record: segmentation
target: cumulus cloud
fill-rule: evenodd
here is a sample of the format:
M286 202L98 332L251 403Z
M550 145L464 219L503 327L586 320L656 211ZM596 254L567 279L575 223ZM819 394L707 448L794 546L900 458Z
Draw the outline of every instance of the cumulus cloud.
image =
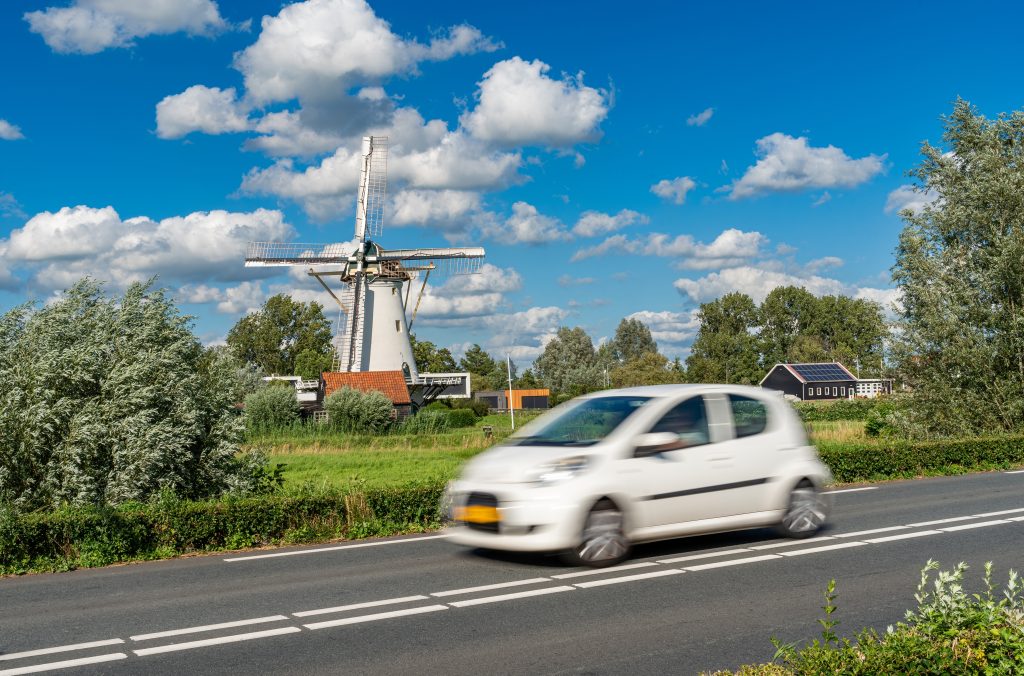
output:
M734 291L745 293L757 303L762 302L769 292L776 287L790 285L804 288L816 295L837 294L846 292L846 285L837 280L814 275L802 276L755 266L741 266L710 273L697 280L683 278L675 281L674 286L683 295L697 303L704 303Z
M68 7L50 7L40 11L27 12L23 17L28 23L31 31L39 34L54 51L64 53L94 54L109 48L128 47L134 45L134 39L150 35L183 32L193 35L212 35L227 28L227 24L220 15L217 4L211 0L148 0L144 2L137 0L76 0Z
M379 17L364 0L308 0L285 6L277 16L263 18L260 36L255 43L236 55L235 67L243 73L247 95L257 104L317 96L330 91L344 91L359 84L380 81L394 75L414 73L419 62L445 60L457 55L498 49L499 45L475 28L465 24L452 27L426 44L401 38L392 32L389 23Z
M613 215L597 211L587 211L582 214L573 228L572 233L577 236L584 237L592 237L616 231L636 223L647 223L649 219L640 213L628 209L624 209Z
M200 212L155 221L143 216L123 220L112 207L98 208L77 206L38 214L1 243L8 250L5 259L24 266L35 273L34 285L47 288L65 288L82 276L89 275L121 285L159 275L162 279L187 282L230 281L251 277L241 265L248 241L290 239L295 233L279 211L262 209L246 213L220 211Z
M820 147L809 146L807 137L796 138L777 132L756 141L758 161L727 189L731 200L753 197L773 192L791 192L814 188L854 187L867 181L884 170L886 155L870 155L857 159L851 158L841 149L834 146Z
M204 284L196 285L186 285L180 288L176 295L181 302L195 304L215 304L218 313L233 315L258 311L269 296L259 282L247 281L234 286L222 287L209 286Z
M557 279L558 284L563 287L567 287L591 284L597 281L592 277L583 277L577 278L567 274L563 274Z
M686 196L688 192L696 187L696 183L689 177L678 177L673 179L663 179L651 187L649 191L662 198L673 202L681 206L685 201Z
M0 218L8 218L24 220L28 217L17 200L12 194L0 191Z
M199 131L210 134L245 131L250 127L247 113L237 100L235 88L222 89L200 85L195 85L176 95L167 96L157 104L156 110L157 122L157 135L161 138L168 139L179 138L193 131Z
M473 216L482 210L480 193L458 190L401 190L391 198L385 222L397 226L414 226L437 227L446 232L456 234L464 234L471 228Z
M670 236L662 233L650 233L645 238L631 239L623 235L614 235L598 245L577 251L572 258L573 262L597 256L612 254L627 254L675 258L677 267L688 269L712 269L739 265L759 255L769 239L757 231L744 232L733 227L722 232L710 243L699 242L689 235Z
M482 326L486 318L499 311L505 304L505 294L520 290L523 280L514 268L500 268L486 262L477 274L452 276L440 285L427 285L424 290L416 323L432 326ZM414 297L419 291L418 285L413 291Z
M23 139L24 136L19 127L16 126L4 119L0 119L0 140L16 140Z
M512 208L513 212L507 219L482 225L483 235L506 244L529 244L533 245L570 239L570 235L562 223L558 219L541 214L536 207L525 202L520 201L514 203Z
M821 258L813 260L806 264L806 269L812 273L816 273L824 269L841 267L845 263L841 258L834 256L826 256Z
M697 315L697 309L685 312L661 311L650 311L646 310L633 313L626 318L640 320L650 329L652 336L659 345L659 350L663 352L678 352L680 347L690 341L695 337L700 326L700 321Z
M925 207L935 202L939 195L929 190L921 190L910 184L903 184L888 194L886 204L884 209L885 213L897 213L908 210L915 214L921 213Z
M712 118L715 108L709 107L699 113L692 115L687 118L687 125L700 127L707 123Z
M860 299L865 299L873 301L880 304L891 321L902 309L902 291L897 288L882 288L860 287L854 293L854 297Z
M583 74L556 80L545 75L551 68L539 60L529 62L517 57L497 63L485 73L476 95L477 106L460 117L462 126L477 139L511 145L529 145L566 146L599 138L599 126L609 112L608 93L583 85Z

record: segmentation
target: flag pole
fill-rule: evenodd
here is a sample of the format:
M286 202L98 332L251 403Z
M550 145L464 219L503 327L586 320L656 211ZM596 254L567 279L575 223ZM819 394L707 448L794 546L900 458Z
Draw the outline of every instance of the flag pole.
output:
M515 430L514 409L513 401L512 384L510 361L510 355L507 353L507 369L509 389L509 394L508 401L511 420L511 426L513 432Z

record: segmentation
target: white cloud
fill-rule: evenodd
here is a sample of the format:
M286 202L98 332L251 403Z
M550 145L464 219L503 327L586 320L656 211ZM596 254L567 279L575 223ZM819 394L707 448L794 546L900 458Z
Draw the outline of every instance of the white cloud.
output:
M828 256L813 260L806 264L806 269L813 274L825 269L840 267L844 265L844 262L841 258L833 256Z
M885 213L897 213L908 210L915 214L921 213L925 207L935 202L939 195L929 190L920 190L913 185L905 184L900 186L888 194L886 204L884 209Z
M562 223L558 219L541 214L534 206L524 202L520 201L513 204L513 212L511 216L503 221L497 221L487 224L482 227L483 234L502 243L509 244L538 244L571 239L569 234Z
M582 72L574 77L566 76L559 80L548 77L549 66L538 60L529 62L517 57L499 62L486 72L476 95L477 106L460 117L461 125L475 137L486 141L512 145L529 145L566 146L600 138L599 126L610 110L606 92L583 85Z
M769 240L762 234L755 231L746 232L733 228L721 232L711 243L696 242L691 235L680 235L673 238L663 233L651 233L642 239L630 239L624 235L614 235L598 245L577 251L571 258L573 262L597 256L611 254L629 254L675 258L677 267L689 269L709 269L741 265L748 260L758 256Z
M582 237L591 237L616 231L636 223L647 223L649 219L640 213L628 209L624 209L614 215L596 211L585 211L580 217L572 230L573 234Z
M269 296L259 282L247 281L237 285L222 288L205 285L186 285L180 288L176 295L183 303L202 304L215 303L218 313L234 315L258 311Z
M255 43L236 55L234 66L243 73L248 97L258 104L302 98L323 96L325 92L344 92L355 85L380 81L394 75L414 73L418 63L429 60L446 60L456 55L495 50L499 45L469 25L454 26L425 45L415 40L404 40L392 32L389 23L377 16L364 0L308 0L285 6L276 17L263 17L260 36Z
M825 191L812 203L812 207L816 207L821 206L829 202L832 198L831 194L827 191Z
M389 213L384 223L400 226L437 226L448 232L464 233L470 229L472 215L481 211L481 197L479 193L457 190L403 190L396 193L390 200Z
M687 119L687 125L700 127L707 123L712 118L715 108L709 107L701 112L690 116Z
M195 85L176 95L167 96L157 104L156 111L157 123L157 135L164 139L180 138L195 130L210 134L245 131L250 127L246 110L240 105L234 88L222 89L200 85Z
M0 139L5 140L16 140L23 139L24 136L19 127L15 126L4 119L0 119Z
M0 289L5 290L14 290L19 286L19 282L14 276L8 266L7 251L6 243L0 240Z
M651 186L650 191L661 198L674 202L675 204L682 205L685 201L686 196L688 192L696 187L696 183L689 177L678 177L673 179L663 179L656 184Z
M0 191L0 218L8 218L24 220L28 217L17 200L12 194Z
M89 275L121 285L159 275L162 279L188 282L227 281L253 277L241 266L248 241L284 240L295 234L279 211L260 209L247 213L219 211L195 212L183 217L170 217L157 222L145 217L122 219L112 207L96 208L77 206L38 214L1 243L8 249L5 259L24 265L35 274L33 283L40 288L65 288L82 276Z
M477 274L452 276L440 285L427 285L424 291L416 323L432 326L481 326L505 304L505 294L519 290L523 284L520 275L513 268L502 268L485 263ZM419 290L419 286L415 280L410 303L414 303Z
M882 307L887 317L893 319L897 313L902 310L902 291L898 288L880 288L862 287L855 290L854 297L860 299L866 299L879 303Z
M557 281L560 286L566 287L591 284L597 281L592 277L583 277L579 278L573 277L567 274L564 274L559 277Z
M626 319L636 319L643 323L650 329L652 336L659 345L659 351L666 352L677 352L681 345L689 343L695 336L700 326L700 321L697 315L698 310L694 309L686 312L658 311L640 311L629 315Z
M193 35L212 35L228 27L220 15L217 4L211 0L77 0L69 7L50 7L40 11L27 12L23 17L29 24L31 31L40 34L48 46L58 52L92 54L111 48L132 46L134 39L150 35L183 32Z
M810 147L806 137L797 138L777 132L756 141L759 160L727 189L730 193L729 198L734 200L756 196L772 192L790 192L813 188L853 187L867 181L884 170L886 155L870 155L857 159L850 158L842 149L833 146L821 147Z
M815 295L838 294L846 291L846 286L840 281L815 275L801 276L754 266L740 266L711 273L697 280L683 278L675 281L674 286L682 294L697 303L704 303L715 299L734 291L745 293L757 303L761 303L770 291L779 286L792 286L803 287Z

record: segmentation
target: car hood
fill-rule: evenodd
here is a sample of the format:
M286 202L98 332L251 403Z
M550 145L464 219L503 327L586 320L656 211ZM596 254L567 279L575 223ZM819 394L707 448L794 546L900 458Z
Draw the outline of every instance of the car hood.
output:
M532 480L532 476L539 466L564 458L586 455L591 455L589 447L537 446L498 446L479 454L465 465L460 476L461 480L492 483L520 483Z

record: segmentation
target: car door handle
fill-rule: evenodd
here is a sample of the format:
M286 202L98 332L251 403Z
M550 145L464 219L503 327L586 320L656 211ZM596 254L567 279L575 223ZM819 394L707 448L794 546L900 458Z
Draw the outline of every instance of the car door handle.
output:
M733 459L733 456L718 456L709 458L710 461L715 462L729 461Z

